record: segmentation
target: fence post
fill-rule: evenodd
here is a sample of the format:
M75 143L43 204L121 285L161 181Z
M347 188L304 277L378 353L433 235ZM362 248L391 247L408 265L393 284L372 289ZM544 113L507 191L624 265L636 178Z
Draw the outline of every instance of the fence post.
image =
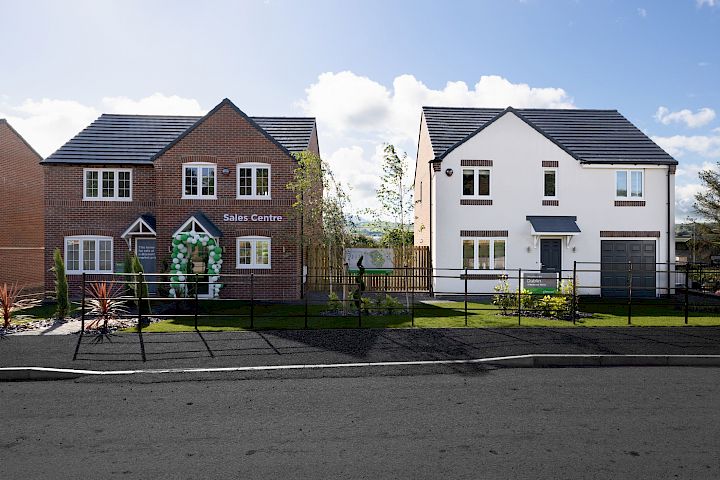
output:
M522 325L521 324L521 310L522 304L521 306L522 296L522 270L520 267L518 270L518 322L518 326Z
M198 329L198 321L199 299L199 274L195 272L195 287L194 310L194 325L196 332Z
M251 273L250 276L250 328L254 330L254 273Z
M304 281L301 274L301 282L304 300L304 328L307 329L308 327L308 287L307 289L308 281L307 276Z
M138 334L140 338L141 354L143 362L147 361L145 352L144 343L142 339L142 325L143 321L142 317L143 289L143 272L139 272L137 275L137 294L138 316Z
M573 276L572 280L573 284L572 293L572 300L571 304L572 306L572 310L571 315L574 326L576 324L577 304L577 261L573 261Z
M468 324L468 277L467 268L465 268L464 273L464 314L465 318L464 319L464 324L467 328Z
M415 293L415 281L413 281L413 284L411 290L411 301L410 305L411 323L411 327L415 327L415 321L414 323L415 317L414 313Z
M76 360L79 350L81 341L84 334L85 326L85 292L86 288L85 283L85 277L86 273L84 271L82 274L81 286L82 290L81 295L81 328L76 347L73 357L73 361Z
M685 292L684 293L684 321L687 326L689 319L689 278L690 268L689 264L686 264Z
M631 325L632 313L632 262L628 262L628 325Z
M85 309L86 297L86 274L84 271L82 274L82 281L81 304L81 336L84 332L85 328L85 323L86 313Z

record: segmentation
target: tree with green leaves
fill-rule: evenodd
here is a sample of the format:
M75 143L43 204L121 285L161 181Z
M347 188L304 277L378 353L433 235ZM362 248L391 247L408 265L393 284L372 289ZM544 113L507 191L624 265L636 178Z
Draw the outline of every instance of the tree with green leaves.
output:
M56 248L53 253L54 265L52 269L54 271L55 277L56 310L56 317L61 320L67 317L70 310L70 306L68 290L68 285L64 261L62 254L59 248Z
M308 151L304 151L295 154L297 163L292 180L287 184L287 188L293 192L295 196L293 207L294 214L303 221L304 227L301 239L301 245L304 251L307 245L323 245L327 253L329 265L342 264L343 250L351 241L350 229L351 217L346 213L349 202L349 198L342 185L334 176L328 164L317 155Z
M703 187L695 196L694 210L706 221L699 222L690 218L693 232L690 246L701 258L707 258L720 250L720 171L716 169L708 169L699 172L699 178Z

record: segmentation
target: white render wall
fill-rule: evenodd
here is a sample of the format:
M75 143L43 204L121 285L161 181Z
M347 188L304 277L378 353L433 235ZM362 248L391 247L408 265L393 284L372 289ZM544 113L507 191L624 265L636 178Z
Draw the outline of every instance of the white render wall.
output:
M656 262L667 262L667 185L668 167L651 165L625 166L583 165L512 113L507 113L450 153L442 162L441 171L433 174L433 199L432 254L436 275L460 275L459 271L451 272L444 270L462 268L461 230L508 230L506 241L506 264L508 275L517 276L517 268L540 270L540 243L534 244L527 215L577 216L577 223L581 232L568 243L563 237L562 257L564 276L571 277L574 262L600 262L600 231L660 231L660 238L637 238L644 240L656 240ZM491 197L493 205L460 205L462 189L462 160L492 160L491 175ZM615 172L619 169L644 169L644 207L615 207ZM557 176L557 198L560 206L543 206L543 161L558 161ZM600 295L600 282L599 273L580 273L578 277L579 293ZM434 287L436 292L463 292L464 280L457 279L436 279ZM498 280L475 280L469 282L469 291L477 293L491 292ZM670 218L674 219L674 175L670 175L671 209ZM667 288L667 276L659 272L656 283L657 287ZM674 224L671 224L671 260L674 261ZM599 270L599 264L577 267ZM446 169L453 169L453 176L447 177ZM502 273L484 270L473 273ZM675 277L671 275L670 286L674 286ZM666 268L659 264L658 270Z

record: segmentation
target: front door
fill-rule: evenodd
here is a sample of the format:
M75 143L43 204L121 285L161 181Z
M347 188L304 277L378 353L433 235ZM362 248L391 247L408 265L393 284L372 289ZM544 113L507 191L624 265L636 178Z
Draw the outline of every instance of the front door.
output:
M144 274L157 273L156 266L156 238L137 238L135 252L141 264ZM148 283L148 292L152 294L156 293L157 287L155 283L156 279L154 276L146 276L145 278Z
M562 244L562 239L540 239L540 253L541 271L544 272L561 273L562 267L562 258L561 254Z

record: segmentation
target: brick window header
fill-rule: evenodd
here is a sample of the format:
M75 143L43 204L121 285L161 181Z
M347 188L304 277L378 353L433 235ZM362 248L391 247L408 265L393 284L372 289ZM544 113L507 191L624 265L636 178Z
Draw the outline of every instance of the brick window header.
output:
M600 237L607 238L626 238L637 237L660 238L660 231L600 231Z
M461 160L461 166L480 167L489 167L493 166L493 160Z
M508 237L508 230L460 230L460 237Z
M558 168L559 166L559 161L542 161L542 167L547 168Z

